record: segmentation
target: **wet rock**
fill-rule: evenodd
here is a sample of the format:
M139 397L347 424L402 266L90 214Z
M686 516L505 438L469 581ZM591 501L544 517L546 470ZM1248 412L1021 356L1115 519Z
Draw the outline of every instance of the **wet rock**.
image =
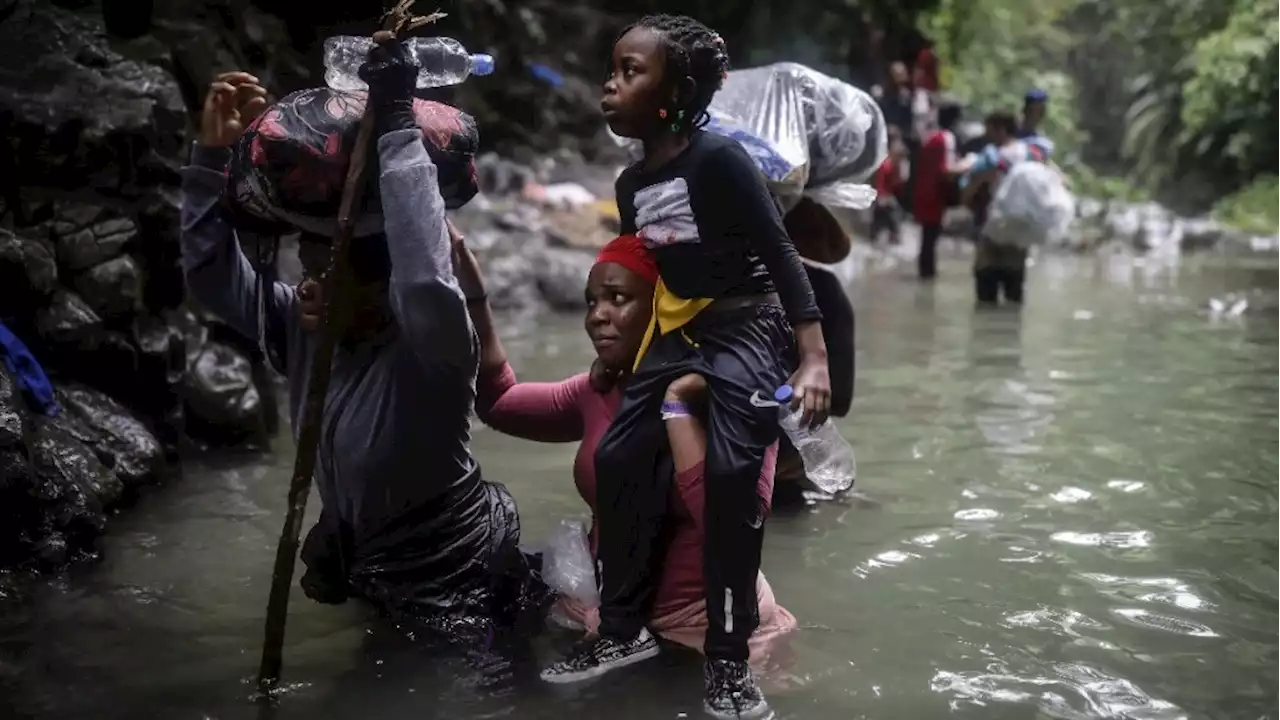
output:
M189 357L184 388L188 414L224 430L251 434L261 431L262 405L261 397L253 381L252 364L246 356L230 346L216 342L206 342Z
M620 229L616 216L607 213L607 204L593 202L573 207L558 208L545 212L544 217L547 239L552 245L589 250L597 250L616 237Z
M102 328L102 320L86 302L76 293L65 290L57 290L47 305L36 311L36 327L41 338L53 344L73 344L88 340Z
M24 401L16 382L2 362L0 362L0 449L12 448L21 444L23 440L24 430Z
M283 21L266 13L249 3L223 0L174 0L157 6L152 34L169 51L172 71L188 107L199 108L205 90L217 74L232 68L242 68L256 75L278 97L314 84L306 58L293 49L291 34ZM308 10L298 7L301 14L309 14Z
M89 546L105 527L105 509L120 498L124 488L121 480L99 460L95 452L65 429L65 423L59 423L56 418L38 418L36 431L30 447L35 474L32 494L39 502L52 529L62 534L72 547Z
M33 486L35 475L24 443L28 429L25 402L16 383L4 364L0 361L0 506L4 511L5 520L0 525L0 568L20 562L28 555L28 529L39 521L29 489Z
M144 302L146 307L156 310L178 307L183 301L185 293L184 277L180 267L180 214L181 194L179 188L157 187L148 193L134 210L139 234L138 248L134 255L141 260L146 270L146 282L144 290Z
M143 277L141 268L133 258L126 255L106 261L94 266L74 279L74 286L91 308L100 315L106 317L129 315L141 309L143 290Z
M547 248L538 255L534 264L537 286L542 298L553 310L581 310L584 304L583 293L587 277L595 259L591 254L580 251L554 248Z
M23 493L30 484L34 475L33 471L27 457L25 446L17 446L0 448L0 498L5 498L6 516L13 501L6 494L13 492ZM0 536L6 531L0 527Z
M487 290L491 307L497 310L517 310L536 308L540 303L541 295L531 259L524 255L513 254L487 261L483 264Z
M124 196L137 192L139 186L165 180L176 183L176 161L183 152L186 111L177 82L162 67L125 57L110 44L98 12L75 13L38 0L17 0L8 4L9 16L0 27L0 111L9 121L5 129L14 150L11 172L25 184L77 190L87 187Z
M58 286L58 270L53 256L41 241L21 236L0 228L0 286L3 290L3 299L0 303L0 309L16 311L23 309L28 311L55 291Z
M185 365L189 366L190 362L195 356L195 352L207 342L209 334L208 329L204 322L205 318L201 318L190 308L185 306L164 313L164 321L183 337L187 354Z
M58 389L57 396L64 412L74 416L95 432L96 438L81 440L94 449L101 461L112 470L126 486L134 486L154 480L164 465L164 452L155 436L121 405L105 394L84 386L71 385Z
M1185 219L1182 224L1181 249L1185 251L1195 251L1211 249L1218 246L1233 233L1211 218L1201 217Z
M146 314L135 317L133 325L133 335L136 345L145 357L154 359L156 371L171 384L178 384L186 372L186 337L182 330L169 324L165 319L154 315Z
M60 207L51 226L51 233L55 243L59 263L69 271L78 272L120 256L130 244L136 240L138 233L137 228L132 220L122 217L113 217L105 209L90 205L72 205Z
M139 351L137 375L147 380L147 386L129 397L130 404L148 419L167 456L175 456L178 450L181 434L185 426L185 415L182 392L187 366L187 340L183 332L162 317L146 313L134 319L133 338Z
M485 153L478 156L475 161L478 182L481 192L490 195L499 196L522 192L526 186L536 181L536 175L532 169L500 156L495 153Z

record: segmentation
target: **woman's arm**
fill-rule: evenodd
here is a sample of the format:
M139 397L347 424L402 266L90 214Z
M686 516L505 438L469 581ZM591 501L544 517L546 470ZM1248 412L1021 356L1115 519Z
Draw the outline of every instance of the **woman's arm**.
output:
M480 358L477 382L476 413L483 422L501 433L539 442L573 442L582 440L584 426L580 407L582 398L590 389L584 374L556 383L518 383L497 332L478 261L457 229L449 222L448 229L452 244L454 269L480 343Z
M538 442L575 442L583 439L584 425L581 404L584 397L592 392L587 374L576 375L560 382L549 383L531 382L519 383L510 365L505 362L500 368L481 370L477 382L476 412L481 421L498 431L508 435Z
M663 416L675 467L677 491L700 532L704 530L706 431L697 413L705 399L706 381L700 375L686 375L670 384L665 397ZM761 498L762 507L767 515L771 504L778 445L774 443L766 450L757 485L757 491ZM668 403L685 406L687 412L678 410Z
M182 197L180 209L180 238L181 262L188 289L197 301L246 338L255 340L259 337L258 298L258 274L242 252L231 223L223 206L223 195L226 184L225 173L232 154L230 148L248 123L265 105L265 93L251 74L234 72L220 75L209 88L202 114L200 140L193 148L190 164L182 169ZM273 295L266 311L274 313L271 325L288 328L296 319L293 311L294 293L287 285L276 282L269 290ZM270 342L282 344L284 338L267 338Z

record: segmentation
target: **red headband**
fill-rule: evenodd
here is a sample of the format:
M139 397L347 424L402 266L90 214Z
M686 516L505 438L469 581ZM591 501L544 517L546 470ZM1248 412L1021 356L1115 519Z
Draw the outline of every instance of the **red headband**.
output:
M618 264L635 273L651 284L656 285L659 277L659 271L655 260L640 238L634 235L622 235L612 240L602 248L596 260L596 264L607 262Z

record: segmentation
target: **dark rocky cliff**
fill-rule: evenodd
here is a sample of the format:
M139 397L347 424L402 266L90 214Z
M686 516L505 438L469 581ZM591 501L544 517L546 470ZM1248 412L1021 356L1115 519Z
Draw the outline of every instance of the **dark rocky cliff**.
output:
M0 0L0 280L0 321L20 338L54 381L62 411L52 418L28 408L14 370L0 362L0 505L8 511L0 536L0 568L28 562L50 567L90 549L112 507L143 486L171 476L179 450L192 438L205 444L264 440L276 423L275 387L251 345L186 303L178 260L179 180L203 90L218 71L251 70L276 95L319 82L319 42L331 33L369 33L378 11L330 13L304 5L240 0L130 0L108 4L79 0ZM600 228L595 212L543 212L519 196L528 184L591 174L586 165L611 149L602 140L594 87L578 79L595 55L589 38L612 36L608 18L548 2L505 6L497 1L460 3L438 31L499 57L499 72L460 88L453 100L479 118L486 146L523 159L525 166L489 154L480 163L489 196L458 218L490 260L494 300L512 310L576 303L589 255L568 248ZM544 64L564 74L536 77L529 64ZM609 177L600 177L597 192L607 192Z

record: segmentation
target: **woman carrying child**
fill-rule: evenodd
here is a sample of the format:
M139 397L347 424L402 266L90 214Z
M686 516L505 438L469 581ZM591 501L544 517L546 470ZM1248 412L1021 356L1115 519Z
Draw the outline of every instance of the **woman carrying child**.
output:
M650 16L626 29L615 44L601 104L608 124L617 135L642 140L645 158L622 173L616 187L623 233L638 235L656 257L659 273L650 328L616 416L596 454L601 582L600 634L542 673L552 683L582 680L657 655L658 645L646 627L662 557L663 533L672 482L658 479L673 472L664 421L692 414L682 402L663 402L671 382L693 372L707 383L704 571L709 625L705 642L705 710L721 718L761 718L771 712L747 665L748 641L759 622L756 584L760 566L764 509L756 487L767 448L779 439L779 408L772 399L775 388L789 381L803 405L807 423L825 420L830 396L826 350L812 289L760 171L736 141L702 131L711 99L722 83L729 64L722 38L699 22L682 16Z

